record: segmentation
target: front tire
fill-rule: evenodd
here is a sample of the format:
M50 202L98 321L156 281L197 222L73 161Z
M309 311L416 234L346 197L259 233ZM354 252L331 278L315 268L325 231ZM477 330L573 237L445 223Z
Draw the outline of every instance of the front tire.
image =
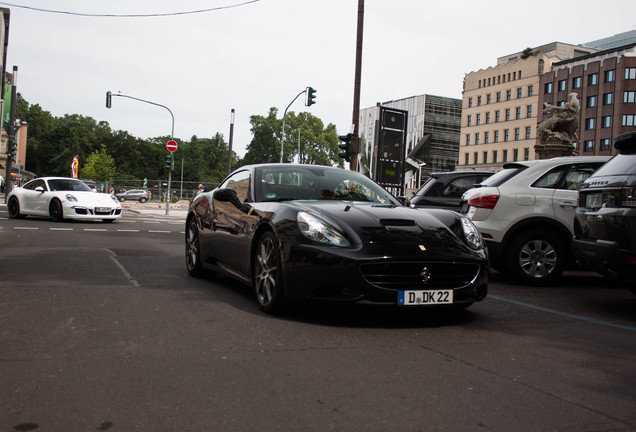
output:
M529 285L542 286L553 284L563 273L567 259L567 249L561 240L550 232L542 231L532 231L519 235L511 241L508 256L508 269L513 277L521 283Z
M193 277L201 277L203 274L203 269L201 263L200 241L199 240L198 227L194 218L192 218L187 225L186 234L185 255L187 272Z
M60 201L56 199L55 199L51 202L49 210L50 215L54 222L59 222L63 221L64 217L63 216L63 209L62 205Z
M144 203L148 200L145 198L140 198L139 201L140 203Z
M24 218L24 215L20 214L20 207L18 199L14 197L12 197L9 201L7 205L8 209L8 214L10 218L18 219L23 218Z
M280 255L276 238L272 232L265 232L260 238L254 254L252 263L253 275L253 285L257 302L260 308L267 313L273 313L283 311L285 304L285 299L283 285Z
M125 197L121 196L123 197L119 197L117 198L119 202L124 202L126 200Z

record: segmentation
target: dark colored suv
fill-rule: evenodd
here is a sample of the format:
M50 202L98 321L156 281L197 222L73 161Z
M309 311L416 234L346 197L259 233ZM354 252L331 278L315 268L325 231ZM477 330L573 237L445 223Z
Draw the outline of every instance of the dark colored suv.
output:
M432 173L431 176L408 202L411 207L430 207L447 209L461 211L460 198L465 191L472 188L493 174L493 172L477 171L453 171L455 172Z
M620 152L606 163L583 183L579 192L579 202L574 221L575 236L573 242L575 256L596 271L610 278L625 284L636 294L636 132L631 132L615 137L614 146Z

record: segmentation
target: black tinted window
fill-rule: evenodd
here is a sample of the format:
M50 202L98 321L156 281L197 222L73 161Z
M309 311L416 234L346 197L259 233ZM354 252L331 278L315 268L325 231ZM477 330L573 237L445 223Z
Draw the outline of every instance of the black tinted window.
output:
M594 177L613 175L636 175L636 154L626 155L622 154L617 155L600 168L594 173Z
M485 187L496 187L501 185L527 168L526 166L518 165L512 167L504 169L498 172L484 180L481 185Z

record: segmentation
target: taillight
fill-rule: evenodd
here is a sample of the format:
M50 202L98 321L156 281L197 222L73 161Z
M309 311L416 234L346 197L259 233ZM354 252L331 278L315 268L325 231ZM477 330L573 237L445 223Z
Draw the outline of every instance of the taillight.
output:
M478 208L493 209L497 203L500 195L487 195L483 196L479 196L468 200L468 205Z
M621 207L636 207L636 188L623 188L622 191L621 203Z

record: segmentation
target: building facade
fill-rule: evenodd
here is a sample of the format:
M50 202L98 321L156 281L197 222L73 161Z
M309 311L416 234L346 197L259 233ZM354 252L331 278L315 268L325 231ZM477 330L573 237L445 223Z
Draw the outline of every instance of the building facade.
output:
M458 161L461 120L461 100L457 99L423 94L407 98L379 103L374 107L360 110L359 125L359 153L361 153L361 170L369 172L371 178L374 178L374 159L377 155L380 106L407 111L407 122L405 150L405 188L410 189L418 188L422 180L427 178L431 172L450 171L455 169Z
M466 74L464 81L459 159L458 169L471 170L499 170L505 162L535 159L534 147L537 141L537 125L542 113L542 105L540 100L541 76L546 72L550 71L553 64L566 58L579 57L598 51L595 49L556 42L499 58L496 66Z
M580 103L578 141L574 146L576 155L611 155L615 153L612 143L613 138L623 133L636 130L636 43L631 44L560 62L554 63L551 71L541 76L540 86L541 92L540 103L561 106L566 102L570 93L576 94Z

